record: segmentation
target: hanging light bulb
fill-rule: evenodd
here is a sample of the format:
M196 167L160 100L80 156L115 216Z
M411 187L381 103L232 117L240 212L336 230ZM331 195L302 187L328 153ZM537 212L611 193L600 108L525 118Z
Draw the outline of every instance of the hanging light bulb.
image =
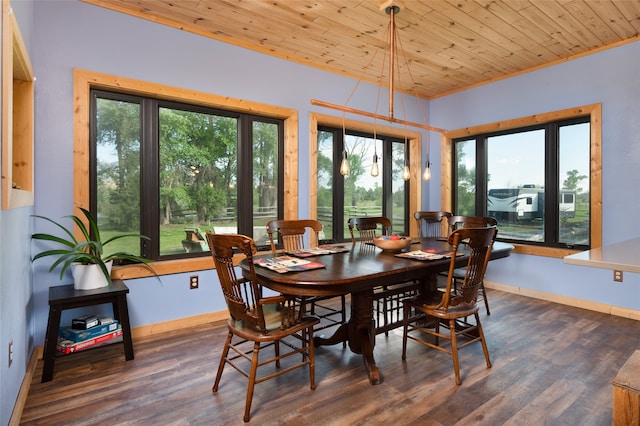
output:
M430 166L428 162L427 161L425 169L423 173L423 180L425 181L429 181L431 177Z
M376 177L379 175L378 158L377 153L377 149L376 151L377 146L376 141L374 136L374 150L373 161L370 174L372 175L370 176Z
M408 141L405 135L404 148L405 154L404 167L402 173L402 178L407 182L410 178L410 170L408 164Z
M375 153L374 153L372 166L371 169L371 176L376 177L379 175L378 158L377 154Z
M410 178L410 170L407 164L406 163L403 169L402 176L405 181L409 180Z
M424 181L429 181L431 177L430 166L429 157L427 153L427 160L425 165L425 169L422 177Z
M340 170L341 175L346 176L350 175L350 166L347 158L347 154L346 150L343 150L343 158L341 163Z

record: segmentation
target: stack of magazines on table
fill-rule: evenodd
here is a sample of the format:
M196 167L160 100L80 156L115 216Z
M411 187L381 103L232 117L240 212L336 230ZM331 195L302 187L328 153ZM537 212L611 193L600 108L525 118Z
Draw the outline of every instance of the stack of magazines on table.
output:
M425 249L418 250L397 254L395 255L398 257L403 257L412 259L417 260L437 260L445 258L449 258L453 255L451 250L444 250L429 248ZM462 257L463 253L462 252L458 252L457 255Z
M277 272L282 273L308 270L322 268L326 266L321 263L298 258L290 256L278 256L271 258L258 258L254 259L254 264L264 267Z
M286 253L293 256L302 258L307 257L338 253L349 252L349 250L343 246L319 246L321 247L316 247L301 249L293 251L287 251Z

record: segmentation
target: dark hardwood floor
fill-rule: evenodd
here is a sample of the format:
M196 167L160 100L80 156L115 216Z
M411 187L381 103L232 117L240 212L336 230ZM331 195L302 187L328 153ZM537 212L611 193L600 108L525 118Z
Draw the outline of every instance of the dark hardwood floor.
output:
M360 357L339 345L316 348L316 391L310 390L307 369L299 369L256 386L250 422L261 425L466 425L610 425L612 412L612 380L626 360L640 347L640 322L523 297L488 289L492 315L481 314L493 366L487 370L479 343L463 349L460 358L462 386L455 385L451 358L446 354L409 341L407 362L401 361L402 329L393 330L388 337L377 335L375 355L384 377L382 385L369 385ZM226 331L221 322L134 341L135 359L125 363L121 344L57 359L53 382L39 383L43 361L39 362L20 422L25 425L241 425L247 381L232 368L225 369L218 394L212 394L211 390Z

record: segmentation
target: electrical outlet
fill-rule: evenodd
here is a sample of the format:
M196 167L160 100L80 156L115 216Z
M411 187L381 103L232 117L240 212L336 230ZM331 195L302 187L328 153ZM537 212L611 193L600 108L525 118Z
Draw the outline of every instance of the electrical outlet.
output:
M623 282L623 271L618 270L614 270L613 273L613 280L616 282Z
M190 289L196 289L199 287L199 283L198 276L196 275L194 275L190 277Z
M13 343L12 338L9 342L8 351L9 349L8 360L8 367L11 367L13 360Z

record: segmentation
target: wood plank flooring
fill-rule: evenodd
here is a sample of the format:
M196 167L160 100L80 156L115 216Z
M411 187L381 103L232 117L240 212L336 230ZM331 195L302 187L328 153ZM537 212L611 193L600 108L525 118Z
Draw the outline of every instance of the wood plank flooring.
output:
M384 378L382 385L369 385L360 357L339 345L316 348L316 391L309 390L308 369L299 369L256 386L250 422L261 425L529 425L610 425L612 413L612 380L624 363L640 345L640 322L537 300L489 289L492 316L481 315L493 366L487 370L479 343L463 349L460 358L462 386L455 386L451 357L409 341L406 363L401 360L402 338L401 328L377 337L375 355ZM134 341L135 359L125 363L122 345L114 345L97 350L57 359L53 381L41 384L42 360L38 364L21 420L24 425L241 425L247 381L232 368L225 369L218 394L210 392L227 329L219 323Z

